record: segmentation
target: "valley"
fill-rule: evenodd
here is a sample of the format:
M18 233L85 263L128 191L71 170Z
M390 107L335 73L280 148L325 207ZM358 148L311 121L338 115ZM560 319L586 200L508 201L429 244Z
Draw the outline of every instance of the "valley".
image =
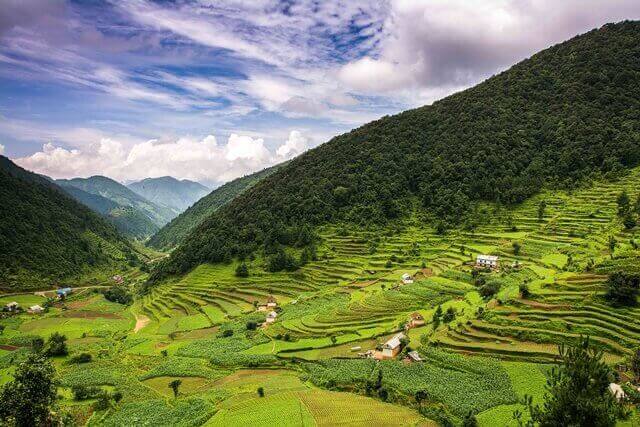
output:
M440 234L416 214L384 227L325 226L320 229L316 258L294 272L267 273L264 258L247 259L248 277L237 277L238 262L200 266L181 278L165 280L129 306L107 301L97 289L79 289L62 302L51 301L44 314L19 314L1 318L0 382L10 379L13 365L30 351L30 339L58 332L66 336L70 356L53 358L60 380L61 406L91 425L121 425L125 420L180 425L335 425L337 415L349 407L352 425L435 425L445 419L458 423L472 410L481 425L515 425L512 416L524 394L542 398L546 376L557 357L557 344L574 343L584 334L605 352L605 360L613 366L625 365L640 341L638 308L614 308L603 298L607 274L615 268L637 269L639 253L635 242L635 228L625 229L617 212L616 198L624 190L634 202L640 193L640 167L615 181L601 180L572 191L544 191L512 209L486 203L477 209L480 225L473 230L450 230ZM375 349L401 330L407 334L406 348L417 351L422 361L403 362L407 350L391 360L377 361L359 355ZM122 393L122 400L105 410L93 410L93 399L74 400L71 389L82 384ZM14 300L25 308L35 304L45 305L46 298L28 294L1 297L2 306ZM498 270L475 270L474 263L478 254L495 254L500 262ZM268 313L259 307L269 301L275 301L276 321L262 326ZM145 273L123 277L129 288L142 287ZM413 312L421 314L425 324L403 331ZM71 363L72 356L87 353L93 356L89 363ZM168 383L180 379L179 397L174 398ZM381 378L379 389L366 388L379 374ZM425 400L416 401L418 391L427 392ZM609 239L617 241L612 252ZM443 316L434 317L439 306Z

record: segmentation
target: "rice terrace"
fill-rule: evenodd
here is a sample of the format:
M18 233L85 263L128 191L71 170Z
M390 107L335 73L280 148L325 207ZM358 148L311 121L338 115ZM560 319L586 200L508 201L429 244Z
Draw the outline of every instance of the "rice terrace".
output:
M427 105L384 117L298 152L299 132L272 154L259 141L234 134L223 147L215 139L138 142L116 165L99 166L119 179L85 173L78 159L85 149L48 146L31 156L13 144L0 162L0 426L639 426L640 418L640 20L580 28L581 34L536 53L491 77ZM154 34L153 55L172 53L137 79L103 65L76 90L99 87L103 97L120 96L155 118L145 102L161 102L177 115L156 126L181 126L184 116L201 113L191 102L215 109L248 97L258 77L219 65L249 62L244 72L272 72L288 60L298 68L302 62L244 39L253 31L293 50L301 37L322 58L321 40L343 68L335 76L344 86L361 59L342 57L336 43L343 35L309 26L306 35L288 27L290 19L303 26L302 14L334 20L352 10L332 11L298 2L266 9L249 19L261 6L142 1L116 5L112 3L47 5L49 17L16 2L8 13L31 13L34 21L19 22L0 33L0 62L27 69L16 48L54 22L72 22L81 29L95 18L97 35L82 40L59 35L75 62L90 42L101 45L116 37L102 59L122 67L125 56L142 54L128 44L145 28L137 43L146 45ZM416 8L391 1L379 10L363 2L347 26L351 30L377 13L393 13L379 25L391 26ZM355 115L360 102L392 100L355 84L346 93L321 103ZM90 163L116 158L125 148L104 137ZM207 51L221 64L176 72L179 60L208 59ZM239 26L217 38L208 33L209 23L225 18ZM243 115L275 116L297 97ZM256 163L243 152L258 143L271 160ZM185 19L207 36L191 37L173 26ZM133 180L137 154L158 149L144 158L143 174ZM306 67L295 85L309 85L319 77ZM163 167L178 168L188 164L178 179L160 175ZM119 123L121 109L109 116L96 115L95 123ZM365 61L372 69L390 53L379 46L379 56ZM117 137L137 142L131 122ZM73 66L65 64L66 84L76 84ZM188 159L191 151L209 159L202 176L200 159ZM244 41L237 49L223 41L230 34ZM239 109L209 116L224 121L243 109ZM146 92L171 88L171 98ZM282 114L282 120L303 120L297 114ZM267 16L281 20L267 31ZM42 95L24 92L25 102ZM213 168L229 168L213 176Z

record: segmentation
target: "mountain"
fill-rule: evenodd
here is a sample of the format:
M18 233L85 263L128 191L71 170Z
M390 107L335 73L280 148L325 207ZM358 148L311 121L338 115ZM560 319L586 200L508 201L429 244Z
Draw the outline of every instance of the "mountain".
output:
M184 273L200 263L220 261L266 249L270 252L296 241L299 234L307 234L310 227L330 222L365 224L385 223L417 212L441 231L459 225L471 230L483 218L476 210L479 203L517 204L545 187L573 188L593 176L615 177L640 161L640 23L627 21L617 24L609 24L547 49L476 86L445 98L433 104L380 119L338 137L300 156L229 203L196 228L156 271L155 280L169 274Z
M71 186L88 193L101 196L114 202L123 207L130 207L135 209L142 215L147 217L156 227L161 227L175 217L175 213L170 209L166 207L157 205L139 195L125 186L109 178L102 176L93 176L89 178L76 178L68 180L56 180L56 183L65 187Z
M71 196L94 211L102 215L115 226L117 230L127 237L140 240L144 240L158 231L159 227L151 221L147 215L136 208L129 206L122 206L102 196L86 192L71 185L60 183L60 187Z
M122 265L129 260L135 260L136 256L128 242L109 224L88 208L71 198L60 188L45 178L22 169L5 157L0 156L0 239L0 289L9 290L46 287L63 280L101 270L108 271L110 267Z
M184 180L178 180L169 176L157 178L148 178L141 181L130 183L127 187L146 199L158 205L172 210L176 215L184 211L211 191L212 190L194 181Z
M187 235L197 226L216 211L243 192L279 169L283 165L281 164L263 170L253 174L238 178L223 185L198 201L192 206L158 231L147 243L147 245L158 249L168 250L173 248L182 242Z

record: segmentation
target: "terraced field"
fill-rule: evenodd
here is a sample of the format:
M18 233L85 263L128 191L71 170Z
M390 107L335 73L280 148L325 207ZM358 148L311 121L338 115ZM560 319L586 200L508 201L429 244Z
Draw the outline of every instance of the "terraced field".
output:
M238 263L200 266L183 277L169 279L127 307L105 301L101 295L89 290L39 316L24 313L0 320L5 329L0 336L0 382L9 381L14 364L29 351L32 338L60 331L67 335L70 353L91 352L94 361L80 366L56 360L66 406L90 425L122 425L123 420L135 418L150 424L204 425L335 425L348 410L353 425L428 425L443 417L459 424L469 408L480 408L479 425L511 424L511 414L525 392L541 399L544 392L545 373L556 359L558 344L575 342L581 335L589 335L612 365L624 364L633 350L640 346L640 308L613 308L603 297L608 273L619 269L640 271L640 254L635 243L635 229L625 230L617 213L616 197L624 189L634 201L640 188L640 168L617 182L600 182L571 193L545 191L517 207L481 206L477 211L477 225L438 234L417 216L387 228L355 228L342 225L321 228L317 258L293 273L267 273L261 257L247 262L250 275L241 279L234 274ZM421 313L426 324L406 331L409 346L422 356L423 362L409 364L399 361L378 362L360 359L359 354L376 348L405 327L411 313ZM73 402L69 389L80 383L123 392L123 400L108 411L91 412L92 401ZM478 254L499 255L500 270L474 272L473 263ZM4 304L14 300L25 306L45 301L41 295L2 296ZM366 381L375 382L378 369L384 376L379 383L388 388L386 397L366 391ZM268 312L257 308L273 298L277 303L275 322L261 326ZM183 382L176 401L168 384L177 378ZM416 403L414 394L422 389L429 397L426 402ZM485 379L492 375L500 390L490 387ZM495 294L482 296L487 285L495 288ZM519 289L524 283L530 292L525 299ZM403 283L403 274L411 275L411 283ZM449 315L432 320L438 311ZM616 241L612 254L610 240Z

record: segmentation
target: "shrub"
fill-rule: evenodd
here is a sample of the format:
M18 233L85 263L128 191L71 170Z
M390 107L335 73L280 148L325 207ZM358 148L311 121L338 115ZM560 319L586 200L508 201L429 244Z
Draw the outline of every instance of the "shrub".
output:
M236 269L235 271L235 275L238 277L248 277L249 275L249 271L247 266L245 263L241 263Z
M74 400L78 401L96 398L100 394L104 392L100 387L81 385L72 385L72 391Z
M69 360L70 363L74 363L79 364L84 363L88 363L92 361L92 355L88 353L81 353L71 357Z
M525 283L521 283L519 287L519 290L521 297L526 299L527 298L530 296L530 292L527 284Z
M102 291L102 293L107 300L113 302L125 305L130 305L133 301L133 297L124 286L113 286Z
M628 274L623 272L613 272L608 278L607 283L606 281L607 291L604 297L614 305L625 306L635 306L637 303L637 296L640 290L640 277L637 275Z
M264 397L265 393L264 392L264 388L262 387L258 387L257 392L258 396L260 397Z
M482 286L479 291L480 295L485 299L493 297L500 289L500 284L497 282L489 282Z
M50 337L47 343L45 353L48 356L66 356L68 353L66 342L67 340L66 336L61 334L55 331Z

